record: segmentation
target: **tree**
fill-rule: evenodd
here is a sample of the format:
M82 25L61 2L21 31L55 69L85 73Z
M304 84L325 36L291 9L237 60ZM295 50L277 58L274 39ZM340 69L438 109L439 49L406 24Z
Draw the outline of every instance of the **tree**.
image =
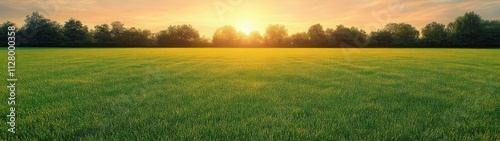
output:
M244 38L244 33L240 32L239 32L232 26L230 26L226 25L216 30L216 32L214 33L212 41L215 46L223 47L238 46L242 46L242 45Z
M337 44L336 37L334 35L335 30L331 28L327 28L325 32L326 36L327 40L326 38L327 42L326 40L327 47L338 47L338 42Z
M111 34L109 25L105 24L100 24L102 25L97 25L94 27L94 31L93 36L96 41L97 45L101 45L108 46L112 44L112 36Z
M208 47L212 46L211 41L210 43L211 39L204 36L203 36L198 39L199 40L194 41L194 46L197 47Z
M290 37L290 41L292 46L297 47L307 47L311 45L311 41L309 39L309 35L305 32L297 32L299 33L292 34Z
M250 32L250 33L247 38L248 45L251 47L257 47L261 46L263 42L263 38L259 32L257 31L254 31Z
M122 35L123 37L123 34L126 29L124 25L124 24L119 21L115 21L111 23L111 29L110 31L112 40L115 46L119 46L123 44L122 42L124 41Z
M286 28L282 25L269 25L266 30L266 33L264 37L265 44L269 46L273 46L277 47L282 46L280 47L286 46L288 45L287 36L288 36L288 32Z
M454 40L455 41L453 45L461 47L475 47L479 45L479 41L482 37L482 32L483 34L484 28L482 23L482 19L480 16L473 12L466 12L464 16L459 16L461 17L456 18L456 20L448 25L448 30L447 30Z
M328 31L329 35L330 33L329 38L332 38L333 42L336 43L334 46L347 47L358 47L362 45L362 43L366 42L366 35L365 31L359 29L355 27L348 28L342 25L338 25L336 29L333 31Z
M398 46L415 46L417 42L419 36L419 32L416 28L409 24L403 23L390 23L385 26L384 30L390 33L392 33L391 34L393 38L393 45Z
M0 26L0 40L1 38L0 42L0 46L3 47L4 47L8 46L8 42L7 38L11 36L7 34L9 33L7 32L11 32L7 29L11 26L14 26L15 28L15 23L9 22L11 21L7 21L3 23ZM14 30L15 34L18 34L17 31L18 31L16 26L16 29ZM13 35L15 36L17 35Z
M292 46L297 47L364 47L370 40L370 46L383 47L427 46L432 47L500 47L500 20L483 20L480 15L473 12L467 12L445 26L444 24L433 22L426 25L421 31L422 35L419 39L420 32L411 25L406 23L388 23L384 28L372 32L367 37L366 32L355 27L347 27L342 25L324 30L322 24L315 24L309 27L306 32L299 32L288 36L288 32L284 25L269 25L262 36L258 31L254 31L247 35L238 31L232 26L225 26L218 28L211 38L201 37L197 30L190 25L173 25L155 34L148 30L143 30L134 27L126 28L124 24L118 21L107 24L96 25L90 30L78 20L71 18L62 25L43 16L38 11L26 16L25 23L21 28L16 28L16 44L22 46L128 46L168 46L172 47L211 46L235 47L240 46L259 47L257 46L284 47ZM15 26L15 24L8 21L0 24L0 33L6 33L9 26ZM2 47L6 45L7 40L0 40ZM7 38L7 34L0 34L0 38Z
M307 34L309 38L311 44L310 45L317 47L323 47L327 46L327 38L324 30L321 24L314 24L316 25L312 25L308 30Z
M20 33L21 33L21 37L25 39L26 45L31 46L62 46L65 42L65 38L62 26L56 22L48 19L44 17L37 12L33 12L31 16L26 16L25 25L21 28Z
M81 22L81 21L71 18L65 23L64 28L64 34L67 39L67 45L72 46L81 46L89 43L90 40L89 33L87 26L83 26L83 25Z
M486 20L482 22L484 30L481 37L479 40L480 45L483 47L500 47L500 22L499 20L495 20L489 21L491 20Z
M375 47L389 47L393 45L393 38L392 34L388 31L383 30L379 30L375 32L371 32L370 39L370 45L368 46Z
M428 46L438 46L443 47L441 46L446 46L447 34L445 30L445 25L439 23L433 22L428 24L423 28L422 29L422 37L423 45Z
M122 39L123 41L121 46L138 47L142 47L151 45L150 37L151 33L149 30L143 30L133 27L129 29L125 29L122 34Z
M170 25L167 30L163 30L158 33L156 37L157 44L160 46L180 47L184 47L193 46L198 41L199 41L200 36L197 30L190 25Z
M154 46L155 43L154 42L153 34L150 30L144 29L143 31L142 29L141 36L141 37L145 39L145 41L143 41L143 44L145 44L140 46Z

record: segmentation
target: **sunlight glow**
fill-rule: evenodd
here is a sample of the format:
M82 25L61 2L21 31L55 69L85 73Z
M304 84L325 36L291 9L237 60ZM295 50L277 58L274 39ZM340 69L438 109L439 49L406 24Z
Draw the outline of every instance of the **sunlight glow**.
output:
M236 26L237 30L238 30L242 32L247 35L249 35L251 31L255 30L256 27L255 26L251 21L246 20L241 22Z

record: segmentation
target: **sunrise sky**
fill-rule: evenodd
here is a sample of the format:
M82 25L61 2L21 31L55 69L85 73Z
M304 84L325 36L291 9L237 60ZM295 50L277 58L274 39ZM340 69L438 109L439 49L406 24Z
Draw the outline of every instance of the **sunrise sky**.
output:
M126 27L137 27L143 29L148 29L154 32L165 29L170 25L191 24L204 36L211 37L215 30L224 25L232 25L244 32L257 29L263 35L268 24L283 24L288 29L290 34L301 31L305 31L313 24L320 23L326 28L342 24L348 26L354 26L369 31L381 28L388 22L403 22L412 24L419 30L428 23L434 21L447 24L468 11L474 11L479 14L485 19L500 19L500 1L495 0L367 0L263 0L134 0L13 0L1 0L0 5L0 22L13 21L19 26L24 24L23 20L34 11L38 11L43 15L62 24L72 17L81 21L92 28L96 25L105 23L109 24L113 21L122 21Z

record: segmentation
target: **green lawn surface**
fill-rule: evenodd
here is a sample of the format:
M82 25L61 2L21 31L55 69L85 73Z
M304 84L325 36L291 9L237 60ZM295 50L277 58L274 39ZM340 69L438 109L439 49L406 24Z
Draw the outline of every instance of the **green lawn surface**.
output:
M16 51L16 72L18 80L16 84L16 135L7 132L8 124L0 125L1 139L22 140L240 140L500 140L500 49L367 49L353 48L349 49L289 48L141 48L80 48L76 49L60 48L26 48L18 47ZM4 80L0 107L1 121L7 122L9 111L7 82ZM7 52L5 48L1 54L3 77L7 78Z

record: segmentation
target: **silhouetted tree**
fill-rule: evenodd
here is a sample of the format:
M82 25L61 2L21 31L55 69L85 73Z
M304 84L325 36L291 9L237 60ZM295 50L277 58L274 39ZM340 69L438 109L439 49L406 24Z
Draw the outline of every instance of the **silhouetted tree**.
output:
M212 46L211 39L204 36L200 37L197 41L194 42L194 47L210 47Z
M111 29L110 31L112 39L114 46L118 46L122 45L124 40L123 38L123 34L126 29L124 25L124 24L119 21L114 21L109 25L111 25Z
M500 22L499 20L495 20L489 21L491 20L486 20L484 21L483 21L482 25L484 29L481 37L479 40L479 42L480 46L485 47L500 47Z
M45 47L54 46L62 46L65 42L65 37L63 33L63 29L61 25L54 21L47 19L37 12L33 12L31 16L26 16L25 24L19 31L21 36L25 41L26 45L31 46L47 46Z
M366 38L367 38L365 31L359 29L355 27L348 28L342 25L338 25L336 29L333 31L329 31L329 38L332 38L334 43L337 43L333 45L335 46L344 47L357 47L361 45L362 43L366 42Z
M100 24L102 25L97 25L94 27L94 31L93 36L95 40L97 45L102 46L110 46L112 43L112 36L111 34L109 25L105 24Z
M392 41L393 43L393 38L392 34L388 31L382 30L377 30L379 31L371 32L370 39L370 45L368 46L375 47L389 47L393 46Z
M148 30L143 30L133 27L129 29L125 29L122 34L122 38L123 42L119 43L121 44L120 46L139 47L149 46L151 45L151 41L149 37L151 36L151 32Z
M288 43L287 36L288 38L288 32L284 25L269 25L266 30L266 33L264 37L264 41L267 46L268 46L282 47L290 45Z
M167 30L163 30L159 32L156 36L156 41L159 46L180 47L185 47L194 46L199 40L200 36L197 30L190 25L170 25Z
M327 46L327 37L325 32L321 24L314 24L316 25L312 25L308 30L307 34L309 38L310 42L311 41L309 45L311 46L318 47L323 47Z
M335 30L331 28L327 28L325 32L327 40L327 47L338 47L338 43L337 42L334 34Z
M477 47L479 44L479 39L480 39L482 35L484 30L482 22L482 18L480 16L473 12L468 12L463 16L459 16L461 17L456 18L456 20L448 25L448 31L453 38L455 39L454 46L465 47Z
M254 31L250 32L250 33L247 38L248 45L251 47L258 47L262 46L263 41L263 37L261 35L258 31Z
M181 25L169 26L166 30L162 30L155 34L148 30L143 30L134 27L126 28L122 22L115 21L110 24L95 25L90 31L81 21L71 18L62 26L56 22L46 18L34 11L31 15L27 15L23 27L17 28L16 39L17 45L26 46L108 46L135 46L139 47L146 46L195 47L208 46L237 47L245 46L254 47L262 46L277 47L286 47L290 46L299 47L363 47L369 42L371 47L410 47L415 46L438 47L500 47L500 20L484 20L477 14L473 12L467 12L462 16L458 17L446 26L442 24L434 22L427 24L421 31L423 37L419 38L420 32L411 25L404 23L389 23L382 29L371 32L369 37L364 31L354 27L349 28L342 25L324 30L321 24L314 24L305 32L299 32L288 36L288 32L284 25L269 25L263 36L256 30L247 35L231 26L224 26L216 30L211 39L200 36L197 30L190 25ZM7 27L15 24L11 22L6 22L0 25L0 38L6 38ZM6 46L6 40L0 40L1 45Z
M297 32L299 33L295 33L290 36L290 41L292 46L297 47L307 47L311 45L311 41L309 39L309 35L305 32Z
M7 29L11 26L15 26L15 23L9 22L11 21L7 21L3 23L0 26L0 46L3 47L7 47L8 45L8 40L7 38L12 36L8 35L9 30ZM17 28L13 31L15 32L14 34L20 34L18 33L17 33L18 29L18 27L15 27ZM14 37L17 35L13 35Z
M244 40L244 33L240 32L239 32L232 26L230 26L226 25L216 30L216 31L213 36L212 41L215 46L226 47L233 47L242 46L242 44Z
M81 21L71 18L65 23L64 28L64 35L65 35L67 39L67 43L65 43L69 46L80 46L88 44L90 42L90 38L88 28L87 26L83 26L83 25L81 22Z
M390 23L385 26L384 30L390 32L393 37L393 46L405 47L412 46L416 46L417 41L419 36L419 32L416 28L409 24L403 23Z
M447 34L445 30L445 25L439 23L433 22L429 24L428 24L423 28L422 29L422 45L426 46L435 47L441 47L446 46Z

